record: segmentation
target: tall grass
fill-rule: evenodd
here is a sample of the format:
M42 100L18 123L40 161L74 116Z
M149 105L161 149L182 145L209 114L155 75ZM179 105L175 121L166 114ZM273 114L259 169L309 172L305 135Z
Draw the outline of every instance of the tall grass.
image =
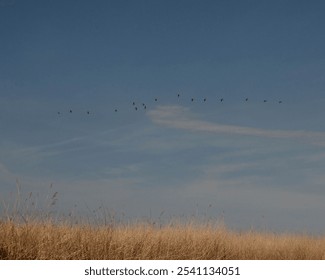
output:
M152 259L156 260L161 259L171 260L182 259L273 259L325 259L325 237L315 237L304 235L297 235L253 232L255 231L239 232L231 231L222 224L188 222L184 223L157 224L140 222L132 224L107 223L102 225L85 222L72 223L69 219L63 220L54 219L48 215L37 216L38 211L31 216L29 207L23 207L19 201L11 209L8 204L3 207L5 213L0 222L0 259L9 259L13 260L24 259L65 259L90 259L94 260L105 259L116 259L121 260L130 259L137 260ZM57 194L49 196L51 202L56 201ZM26 210L30 214L20 212Z
M325 259L325 238L314 238L306 236L284 235L279 235L268 233L247 232L243 233L233 232L223 227L201 226L194 225L154 227L147 224L128 226L117 226L112 228L108 226L98 226L62 224L58 225L50 222L32 222L20 225L8 221L0 223L0 259L117 259L121 260L128 259L202 259L206 260L213 259Z

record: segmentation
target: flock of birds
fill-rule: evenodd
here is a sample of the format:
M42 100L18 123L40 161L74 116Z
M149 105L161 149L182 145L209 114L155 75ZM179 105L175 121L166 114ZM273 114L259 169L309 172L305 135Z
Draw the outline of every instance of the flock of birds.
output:
M144 111L145 110L147 109L147 105L145 103L141 103L139 104L134 101L133 100L132 105L135 111L138 111L141 107ZM191 97L190 100L192 102L199 100L199 99ZM202 99L200 99L203 103L208 101L206 97ZM220 104L221 103L224 102L224 98L223 97L219 99ZM68 113L72 114L74 110L70 109L69 109ZM89 115L91 114L90 110L88 110L87 109L86 114ZM246 97L243 101L248 102L249 100L250 99ZM264 98L263 103L267 103L268 101L269 100L265 99ZM62 113L60 110L56 113L59 115L63 114ZM158 98L154 98L154 102L158 102ZM282 100L278 100L277 103L280 104L282 103ZM178 99L182 96L179 94L177 94L177 97ZM114 112L117 113L118 111L117 107L116 109L115 107Z

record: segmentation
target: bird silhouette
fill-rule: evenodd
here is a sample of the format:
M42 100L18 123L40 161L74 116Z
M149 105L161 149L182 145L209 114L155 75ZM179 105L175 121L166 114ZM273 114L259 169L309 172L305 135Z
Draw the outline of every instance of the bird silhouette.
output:
M147 109L147 105L145 103L141 103L137 104L136 103L135 101L131 101L133 106L136 111L141 108L140 104L142 104L143 111ZM205 97L198 97L198 102L200 98L202 100L204 101L202 102L207 102L207 98ZM278 100L273 101L279 104L282 104L283 102L283 101L278 99ZM90 110L86 110L85 113L88 115L92 114L94 112L90 112ZM64 114L64 111L57 111L57 115L61 115ZM189 99L192 103L193 102L197 100L193 97ZM243 100L248 103L249 99L250 98L246 97ZM73 112L73 110L72 109L68 109L68 111L71 115ZM270 100L264 99L263 98L263 103L266 103ZM224 98L223 97L219 99L220 102L224 102ZM181 94L179 93L177 93L177 98L180 98ZM156 103L158 100L157 96L154 100ZM115 107L114 112L118 112L118 109L116 108ZM272 103L272 99L270 102Z

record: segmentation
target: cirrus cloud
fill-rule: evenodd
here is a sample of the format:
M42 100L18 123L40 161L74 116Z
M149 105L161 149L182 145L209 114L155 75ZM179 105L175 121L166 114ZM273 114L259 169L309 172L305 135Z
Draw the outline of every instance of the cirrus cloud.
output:
M295 139L310 143L311 144L325 146L325 132L320 132L301 130L272 130L242 126L219 124L197 119L191 114L188 108L176 105L171 105L169 106L159 106L148 112L148 116L154 123L168 127L197 132L215 133L224 134L231 134L270 138Z

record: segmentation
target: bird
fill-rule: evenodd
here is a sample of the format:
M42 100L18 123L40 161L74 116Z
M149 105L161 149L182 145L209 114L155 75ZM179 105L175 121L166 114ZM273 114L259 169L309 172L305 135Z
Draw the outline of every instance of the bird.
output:
M178 99L180 96L180 94L177 94Z
M135 106L135 102L131 103L134 105L132 106Z
M69 112L72 113L72 112L71 108Z
M224 99L222 98L221 97L220 102L223 102Z
M117 112L119 110L116 109L113 111Z
M144 107L145 111L147 107L146 108L146 104Z
M204 98L203 101L206 102L206 98Z
M135 107L135 111L136 110L139 108Z
M280 100L277 102L280 104L283 102Z
M57 113L59 116L61 114L59 110Z
M246 98L245 101L248 101L248 98Z
M194 100L194 98L191 98L191 102L195 101Z
M268 101L266 100L262 101L265 103Z
M90 113L90 111L87 111L88 116Z
M155 99L156 103L158 99L156 97Z

